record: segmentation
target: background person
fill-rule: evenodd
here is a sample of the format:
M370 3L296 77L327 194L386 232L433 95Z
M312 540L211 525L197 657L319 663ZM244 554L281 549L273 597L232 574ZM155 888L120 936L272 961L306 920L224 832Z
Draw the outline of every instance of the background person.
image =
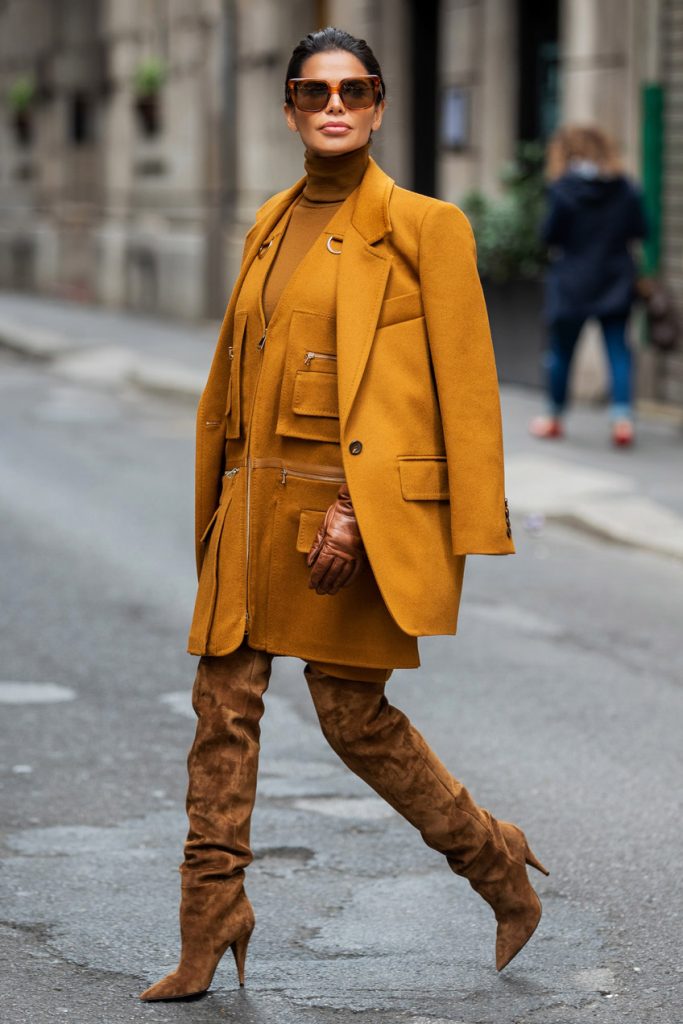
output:
M568 384L574 349L586 319L596 317L600 324L610 369L611 383L610 419L613 443L624 446L633 442L633 356L627 337L628 321L635 295L637 271L630 244L647 236L645 212L639 188L625 175L614 141L599 127L592 125L565 125L554 134L547 147L546 176L549 181L547 213L541 227L541 238L551 247L550 262L546 272L544 310L547 345L545 361L548 413L531 420L530 433L541 438L558 438L564 434L563 419L568 403Z

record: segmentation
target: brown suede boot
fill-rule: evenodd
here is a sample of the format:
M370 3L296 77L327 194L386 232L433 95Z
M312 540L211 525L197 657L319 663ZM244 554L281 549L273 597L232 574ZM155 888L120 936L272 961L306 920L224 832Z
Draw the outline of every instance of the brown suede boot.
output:
M496 827L490 839L485 843L477 857L463 870L456 872L467 877L471 886L492 906L498 923L496 942L496 966L499 971L506 966L528 941L540 921L542 910L541 901L528 880L526 864L530 864L547 876L549 872L532 853L522 829L512 823L493 819Z
M390 704L384 694L385 683L344 679L324 673L315 663L309 663L303 669L325 737L344 763L418 829L426 845L444 854L452 871L469 879L472 886L492 906L498 922L495 964L500 971L529 939L540 919L541 904L526 875L525 861L548 873L533 856L520 829L510 823L499 821L473 800L468 790L448 771L404 713Z
M196 733L188 758L189 785L187 795L189 830L184 849L180 906L181 958L177 969L141 994L143 1001L171 1000L196 996L208 988L221 958L230 945L235 958L240 985L244 985L244 965L248 942L255 924L254 911L243 888L244 870L253 859L250 843L251 816L255 799L260 745L260 720L264 711L263 696L269 682L272 656L244 645L225 657L201 657L193 690L193 706L198 718Z

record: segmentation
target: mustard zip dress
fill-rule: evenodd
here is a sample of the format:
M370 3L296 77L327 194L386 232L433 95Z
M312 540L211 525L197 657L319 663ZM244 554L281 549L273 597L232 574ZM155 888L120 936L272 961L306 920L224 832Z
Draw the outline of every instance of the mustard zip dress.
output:
M190 654L228 655L246 639L251 647L307 660L359 667L391 668L420 666L416 639L399 628L386 607L369 563L352 584L333 595L320 595L310 588L306 555L344 477L340 445L336 358L336 283L345 229L349 226L358 191L356 186L343 200L284 284L269 320L264 309L264 289L297 203L292 203L266 239L243 281L236 307L233 337L229 351L232 367L226 402L226 438L224 472L220 501L201 541L205 548L188 645ZM367 163L367 145L352 153L325 159L306 153L306 168L311 179L320 168L323 194L331 195L355 168L358 184Z

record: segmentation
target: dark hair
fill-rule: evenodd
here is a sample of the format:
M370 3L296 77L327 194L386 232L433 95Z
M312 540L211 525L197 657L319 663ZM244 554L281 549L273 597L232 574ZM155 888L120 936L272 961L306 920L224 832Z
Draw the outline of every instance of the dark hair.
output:
M368 73L379 76L381 87L376 101L378 106L387 93L379 62L370 47L364 39L360 39L341 29L331 26L308 34L294 48L287 68L285 82L285 102L290 106L294 105L287 86L288 79L300 77L302 66L307 58L318 53L340 50L350 53L359 59Z

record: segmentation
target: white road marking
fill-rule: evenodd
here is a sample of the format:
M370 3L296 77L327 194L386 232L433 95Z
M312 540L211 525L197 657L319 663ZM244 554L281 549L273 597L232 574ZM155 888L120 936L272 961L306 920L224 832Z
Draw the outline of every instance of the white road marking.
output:
M191 688L185 691L179 691L167 693L160 696L160 701L168 706L174 713L190 718L195 719L196 716L192 707L191 696Z
M390 818L397 814L390 805L379 798L372 797L360 798L322 797L318 798L307 797L298 799L293 802L293 806L299 809L341 818L354 818L366 820L376 820Z
M12 681L0 681L0 703L18 705L24 704L57 703L73 700L76 696L75 691L70 688L51 683L20 682Z

